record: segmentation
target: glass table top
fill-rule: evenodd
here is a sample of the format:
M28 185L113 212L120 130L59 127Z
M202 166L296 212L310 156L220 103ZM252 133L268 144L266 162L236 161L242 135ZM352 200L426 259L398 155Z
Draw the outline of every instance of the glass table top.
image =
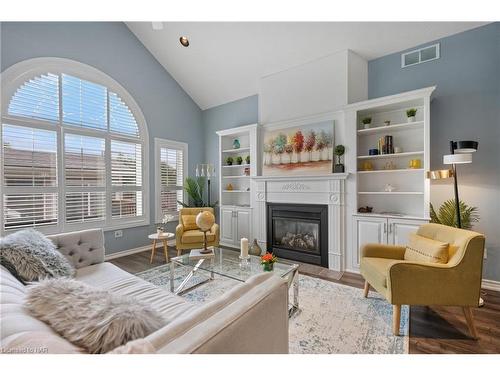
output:
M250 255L246 265L239 257L240 253L234 250L216 247L213 247L214 255L202 259L206 259L201 263L199 257L190 257L190 253L187 252L182 255L170 259L177 265L186 266L203 270L244 282L252 276L264 272L263 267L260 263L260 257ZM287 277L297 269L299 265L279 259L274 265L273 273L281 277Z

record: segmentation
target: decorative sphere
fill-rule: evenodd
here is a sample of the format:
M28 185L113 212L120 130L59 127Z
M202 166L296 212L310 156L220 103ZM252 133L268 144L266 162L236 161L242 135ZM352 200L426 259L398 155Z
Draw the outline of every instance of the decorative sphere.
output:
M199 213L196 217L196 223L199 228L203 231L207 231L211 229L211 228L215 222L215 216L210 212L208 211L204 211Z

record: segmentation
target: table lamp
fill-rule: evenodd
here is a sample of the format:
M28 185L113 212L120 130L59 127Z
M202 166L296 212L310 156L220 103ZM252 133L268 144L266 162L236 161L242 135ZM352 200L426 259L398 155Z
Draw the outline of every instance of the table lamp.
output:
M207 239L206 232L210 230L211 229L215 222L215 218L213 214L211 212L207 211L201 211L196 217L196 223L197 225L204 234L204 249L199 252L205 254L211 252L211 249L207 249Z

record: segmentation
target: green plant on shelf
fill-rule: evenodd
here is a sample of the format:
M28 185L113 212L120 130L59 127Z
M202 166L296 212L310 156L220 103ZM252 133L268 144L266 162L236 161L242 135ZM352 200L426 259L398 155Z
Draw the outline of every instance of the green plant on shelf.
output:
M238 165L241 165L243 161L243 158L241 156L237 156L236 161Z
M406 110L406 113L407 117L414 117L416 115L417 109L413 108Z
M361 120L362 124L367 125L367 124L371 124L372 118L370 117L366 117Z
M227 157L225 161L226 161L226 164L230 166L231 165L232 165L234 161L233 157L229 157L231 156Z
M250 164L250 155L247 155L245 159L247 164Z

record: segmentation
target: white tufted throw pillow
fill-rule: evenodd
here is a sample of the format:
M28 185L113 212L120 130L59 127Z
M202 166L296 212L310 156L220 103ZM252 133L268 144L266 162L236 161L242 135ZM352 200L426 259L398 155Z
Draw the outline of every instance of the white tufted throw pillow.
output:
M60 335L78 347L84 348L90 353L105 353L129 342L146 336L162 327L167 323L160 314L151 307L135 298L113 294L107 291L96 289L81 282L65 278L49 279L28 286L25 305L32 315L49 325Z

